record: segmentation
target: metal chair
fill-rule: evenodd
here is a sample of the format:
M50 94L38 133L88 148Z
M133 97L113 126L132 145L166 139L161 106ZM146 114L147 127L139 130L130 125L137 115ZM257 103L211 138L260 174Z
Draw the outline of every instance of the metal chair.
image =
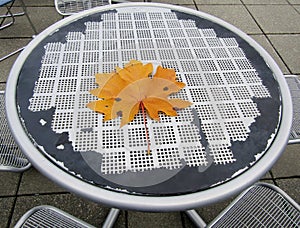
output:
M264 183L258 183L247 189L216 218L208 227L300 227L300 206L284 192L276 186Z
M10 132L6 118L5 111L5 95L4 91L0 91L0 171L15 171L13 172L23 171L27 169L31 166L31 164L27 159L20 149L16 144Z
M35 34L37 34L36 28L34 26L32 22L27 13L27 11L24 3L23 0L18 0L20 1L23 12L16 13L12 13L11 8L13 7L15 0L0 0L0 7L4 7L7 9L7 13L0 16L1 21L0 22L0 30L1 30L10 26L15 23L15 17L25 15L27 18L34 31ZM6 19L10 19L10 21L6 23Z
M84 228L88 228L95 227L55 207L54 207L46 205L43 206L38 206L33 208L23 215L19 220L15 226L15 228L26 228L33 227L44 228L69 227Z
M111 0L55 0L55 7L58 13L64 16L66 16L85 10L90 9L95 7L100 6L111 4Z
M273 185L265 183L257 183L247 189L241 194L207 226L200 216L194 213L197 213L192 210L187 212L187 214L195 224L200 227L211 227L215 228L223 227L227 228L228 227L300 227L300 206L283 191L279 188Z
M293 120L291 132L289 142L287 143L291 144L300 143L300 81L298 76L294 75L285 75L285 78L287 82L291 93L293 106Z

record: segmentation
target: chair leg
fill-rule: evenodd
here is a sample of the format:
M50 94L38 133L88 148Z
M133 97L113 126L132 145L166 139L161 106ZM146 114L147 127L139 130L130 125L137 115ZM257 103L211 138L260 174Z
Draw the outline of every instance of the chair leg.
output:
M119 215L120 211L120 209L112 208L109 213L102 227L103 228L112 228Z
M184 212L186 213L186 214L194 224L197 227L202 228L206 227L207 224L205 222L199 215L195 210L189 210Z
M2 20L0 24L0 30L1 30L12 25L13 23L14 25L15 20L14 16L16 16L11 12L10 8L11 10L11 6L6 6L7 10L7 13L4 15L0 15L0 18L2 18ZM12 21L4 25L2 25L4 22L6 18L11 18Z
M23 1L24 0L19 0L21 3L21 5L25 14L25 15L27 18L30 24L34 31L35 35L37 35L38 34L36 29L27 12L26 6L25 5Z

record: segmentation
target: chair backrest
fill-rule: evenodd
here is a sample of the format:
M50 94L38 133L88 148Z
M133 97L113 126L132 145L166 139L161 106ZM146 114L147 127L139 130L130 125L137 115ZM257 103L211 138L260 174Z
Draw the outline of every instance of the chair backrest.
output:
M55 0L55 7L58 13L65 16L69 15L89 9L99 6L101 6L111 4L111 0Z
M0 91L0 171L23 171L31 166L31 165L25 156L15 142L13 136L12 136L9 128L8 125L5 112L5 95L4 91Z
M276 227L300 227L300 206L284 192L276 186L264 183L257 183L246 190L234 201L213 221L207 227Z
M40 227L38 228L67 227L86 228L92 228L93 226L57 208L51 206L45 205L43 206L38 206L33 208L23 215L19 220L15 226L15 228Z
M300 81L298 77L299 76L291 75L286 75L285 78L287 82L291 93L293 106L293 120L291 132L289 142L289 144L300 143Z

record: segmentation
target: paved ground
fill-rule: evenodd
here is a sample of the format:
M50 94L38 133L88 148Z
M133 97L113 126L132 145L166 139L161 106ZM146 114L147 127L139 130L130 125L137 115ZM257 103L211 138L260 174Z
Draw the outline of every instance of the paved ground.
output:
M284 74L293 74L300 75L300 0L155 0L155 1L180 5L209 13L223 19L239 28L251 36L267 50L279 65ZM59 187L37 172L33 167L23 173L16 173L0 172L0 227L12 227L24 212L35 206L46 204L58 207L100 228L109 208L86 200L74 195ZM285 191L300 204L300 168L299 164L300 156L299 145L289 145L283 155L270 171L261 180L277 185ZM115 227L193 227L191 223L183 213L145 213L129 211L122 211ZM25 16L17 18L14 25L0 32L0 57L27 44L34 34L34 30ZM50 25L63 18L55 11L54 0L24 0L30 17L37 31L41 32ZM231 200L227 200L212 206L197 209L206 221L211 221ZM16 55L5 60L0 63L0 89L5 89L5 84L11 67L18 55ZM17 0L13 12L20 10L18 0Z

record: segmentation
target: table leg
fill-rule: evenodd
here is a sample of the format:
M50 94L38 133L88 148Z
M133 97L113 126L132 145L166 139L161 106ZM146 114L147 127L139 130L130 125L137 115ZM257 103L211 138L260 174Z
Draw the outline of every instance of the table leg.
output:
M117 219L120 212L120 209L112 208L109 213L102 227L103 228L109 228L113 227L114 224Z
M206 223L205 222L199 215L195 210L187 210L189 211L185 211L185 212L190 219L196 226L197 227L202 228L206 227Z

